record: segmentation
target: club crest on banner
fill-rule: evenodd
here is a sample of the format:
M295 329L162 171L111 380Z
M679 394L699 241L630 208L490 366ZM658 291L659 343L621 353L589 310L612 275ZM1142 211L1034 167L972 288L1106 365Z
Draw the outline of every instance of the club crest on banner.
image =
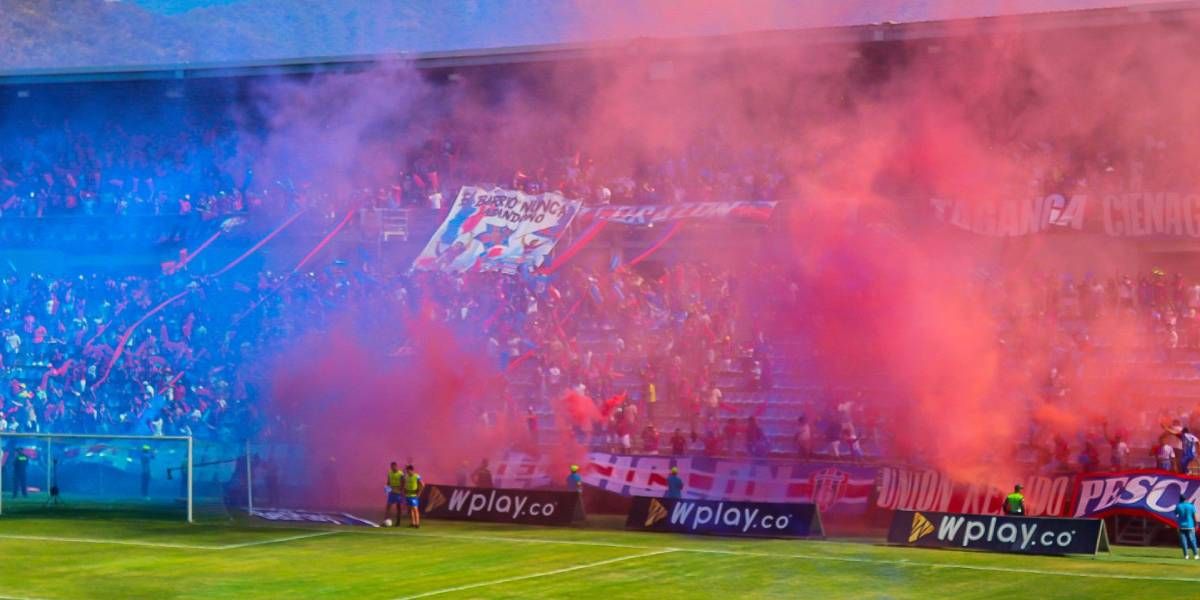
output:
M850 479L849 475L836 468L831 467L817 471L811 476L810 480L812 487L812 500L823 512L828 511L843 498L846 492L846 486Z

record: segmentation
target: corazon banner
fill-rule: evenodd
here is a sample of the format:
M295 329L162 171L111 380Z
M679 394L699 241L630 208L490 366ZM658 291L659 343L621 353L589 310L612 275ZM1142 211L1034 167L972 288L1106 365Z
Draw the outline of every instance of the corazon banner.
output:
M423 516L442 519L542 525L567 525L584 517L578 491L552 491L463 487L440 485L428 485L422 491L420 503Z
M894 512L888 536L888 543L922 547L964 549L1031 554L1092 554L1110 550L1104 522L1099 519L1079 519L1011 516L995 516L900 510Z
M674 533L762 537L818 537L824 535L819 509L812 503L797 503L793 504L670 499L639 496L634 498L627 518L626 529Z
M770 218L777 203L764 201L730 201L726 202L712 202L633 206L614 205L585 209L583 218L635 225L642 225L689 219L720 219L729 218L754 222L765 222Z
M1109 193L1040 195L1000 199L979 199L975 200L936 198L929 200L935 218L964 230L987 236L1014 237L1053 231L1082 231L1117 237L1177 237L1200 238L1200 192L1115 192Z
M532 195L500 188L487 189L469 186L462 188L447 216L413 264L414 269L453 272L496 271L514 273L523 266L539 267L579 211L581 202L567 199L555 192Z
M1113 473L1086 473L1078 477L1073 513L1075 517L1100 517L1112 514L1121 514L1150 517L1173 527L1177 525L1173 512L1181 498L1186 498L1193 502L1200 502L1200 478L1160 470L1139 470Z
M1002 513L1002 504L1008 492L982 484L962 484L935 470L917 470L899 467L882 467L880 471L880 487L876 503L878 507L886 509L998 515ZM1054 476L1029 476L1022 479L1026 501L1026 514L1030 516L1062 516L1071 488L1071 475Z
M672 466L677 467L685 485L683 496L688 499L726 500L787 503L816 503L823 514L858 516L865 514L874 488L878 469L874 467L842 464L746 460L646 455L626 455L592 452L581 465L583 481L589 486L626 496L663 496L666 491L666 479ZM508 487L540 487L561 481L566 473L550 473L551 465L520 454L513 454L496 463L496 482Z

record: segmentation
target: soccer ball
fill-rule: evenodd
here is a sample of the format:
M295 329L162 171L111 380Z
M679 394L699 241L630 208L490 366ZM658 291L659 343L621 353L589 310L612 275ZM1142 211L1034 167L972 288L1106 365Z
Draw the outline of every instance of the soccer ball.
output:
M393 521L389 518L383 521L383 527L390 527L393 525Z

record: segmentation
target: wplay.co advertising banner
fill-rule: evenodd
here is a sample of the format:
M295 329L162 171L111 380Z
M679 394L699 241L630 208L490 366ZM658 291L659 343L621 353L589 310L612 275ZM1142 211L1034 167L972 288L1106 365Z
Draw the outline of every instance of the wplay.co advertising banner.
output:
M579 493L571 491L558 492L552 491L460 487L440 485L427 485L422 492L420 504L423 516L442 519L541 525L567 525L583 517Z
M1100 551L1108 551L1108 540L1103 521L1098 519L1078 519L1039 517L998 516L908 511L899 510L894 512L888 536L888 543L912 546L938 548L964 549L1014 553L1059 555L1072 554L1095 554Z
M626 525L627 529L661 532L734 536L771 537L813 537L824 535L817 505L809 503L790 504L653 498L641 496L633 498Z

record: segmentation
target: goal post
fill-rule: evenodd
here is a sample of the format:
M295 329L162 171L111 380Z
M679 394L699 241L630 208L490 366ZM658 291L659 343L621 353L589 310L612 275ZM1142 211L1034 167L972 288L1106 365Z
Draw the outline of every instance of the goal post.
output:
M91 513L176 519L193 522L199 518L229 518L232 509L248 508L253 462L248 457L249 445L245 443L226 443L201 440L188 436L151 436L88 434L0 433L0 517L27 514L45 515Z

